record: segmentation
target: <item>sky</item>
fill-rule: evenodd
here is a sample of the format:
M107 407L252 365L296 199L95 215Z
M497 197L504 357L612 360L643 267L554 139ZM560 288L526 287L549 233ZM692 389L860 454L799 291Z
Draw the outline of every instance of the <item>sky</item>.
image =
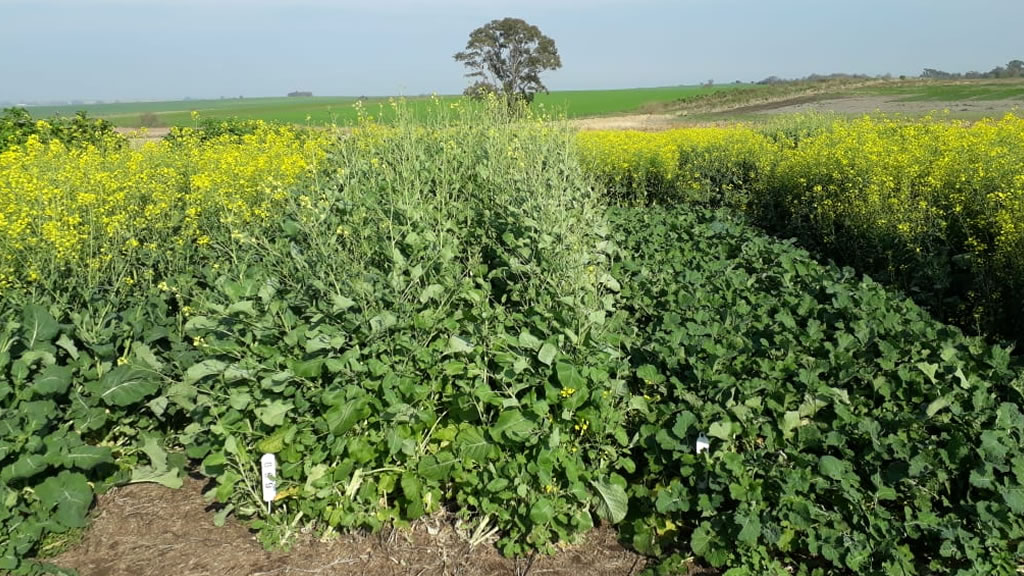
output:
M311 91L317 95L362 96L459 93L467 84L462 67L451 56L464 47L470 31L488 21L509 16L523 18L556 41L564 67L542 76L550 90L603 89L759 80L771 75L788 78L833 72L918 75L926 67L951 71L986 70L1024 56L1019 24L1024 20L1024 1L1018 0L231 0L0 0L0 103L71 100L145 100L195 98L281 96L292 90Z

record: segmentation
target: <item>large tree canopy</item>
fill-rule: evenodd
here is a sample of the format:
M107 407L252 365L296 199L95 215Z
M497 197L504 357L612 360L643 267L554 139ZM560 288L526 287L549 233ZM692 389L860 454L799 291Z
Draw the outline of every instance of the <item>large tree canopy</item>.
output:
M535 92L547 90L540 78L541 71L560 69L561 62L554 40L542 33L540 29L520 19L506 18L492 21L471 33L465 49L454 55L455 60L466 65L470 71L466 76L477 80L467 91L470 95L482 95L490 91L499 92L512 99L532 100Z

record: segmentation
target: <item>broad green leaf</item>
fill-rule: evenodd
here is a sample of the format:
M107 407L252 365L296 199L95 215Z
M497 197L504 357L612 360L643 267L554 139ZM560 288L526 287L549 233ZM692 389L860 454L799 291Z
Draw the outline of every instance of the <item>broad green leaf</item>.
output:
M208 376L222 374L228 366L226 362L215 359L207 359L191 366L186 371L183 380L183 384L188 385L193 385Z
M290 368L295 377L313 379L320 378L324 364L324 358L313 358L313 359L297 361L291 363Z
M691 548L696 556L705 556L710 550L714 535L711 527L706 521L694 530L691 536Z
M751 547L756 546L761 533L761 522L758 514L737 514L734 521L741 529L737 537L739 541Z
M49 466L42 455L32 454L26 454L18 458L14 463L9 466L5 466L0 472L0 476L7 480L17 480L30 478L46 470Z
M257 313L255 309L255 303L250 300L242 300L240 301L234 302L225 310L225 314L230 316L231 315L241 313L250 316L255 316Z
M709 428L708 435L711 437L718 438L724 440L729 440L732 436L732 424L727 421L718 421L711 424Z
M796 429L801 425L801 417L799 411L786 411L783 417L781 427L785 438L792 438Z
M470 461L483 461L487 459L492 451L492 446L489 441L485 438L479 428L475 427L470 427L459 432L457 439L457 448L461 457Z
M620 522L626 517L628 510L628 498L623 488L619 485L604 481L596 480L591 483L596 492L595 496L596 510L599 517L613 524Z
M83 444L70 449L63 457L65 466L86 470L90 470L101 464L114 462L111 449L105 446L95 446Z
M72 381L73 373L73 369L69 367L53 365L48 367L34 379L32 386L34 393L40 396L47 396L62 395L66 393Z
M57 340L56 345L65 350L73 360L78 360L80 354L77 347L71 338L66 334L61 334ZM3 362L0 362L0 367L3 367Z
M86 526L86 517L93 500L93 491L86 478L82 474L63 471L56 476L49 477L39 485L35 487L35 493L46 511L56 508L53 518L62 525L69 528L82 528Z
M159 396L152 399L146 404L157 417L161 417L166 411L167 406L169 405L169 399L165 396Z
M542 346L537 356L540 361L546 365L550 366L552 363L558 351L557 347L550 343L545 342Z
M449 452L441 451L436 456L432 455L424 456L420 461L417 470L424 479L440 482L446 480L449 476L456 460Z
M249 404L251 400L251 395L248 391L237 389L233 389L229 394L228 404L234 409L240 411L245 409Z
M167 454L159 437L154 435L148 435L143 438L143 443L140 449L149 459L154 469L159 470L163 470L167 468Z
M830 455L824 455L819 461L819 470L822 475L834 479L841 479L845 473L846 469L844 461Z
M930 403L926 409L926 413L929 418L935 416L939 412L950 405L949 398L944 396L938 398Z
M446 354L462 354L472 352L474 348L474 346L456 335L450 335L447 346L445 350Z
M332 313L336 314L343 311L347 310L356 304L354 300L342 295L336 294L332 296Z
M523 330L518 337L518 341L519 345L525 348L537 351L542 345L542 341L536 337L532 335L529 331Z
M99 381L88 384L87 389L92 393L99 396L106 404L118 406L129 406L139 402L159 389L160 382L158 375L149 370L144 370L128 365L120 366L105 374Z
M179 382L171 385L167 390L166 395L170 401L187 410L192 410L196 406L195 402L197 398L198 391L195 385Z
M370 319L371 330L374 334L378 334L384 332L393 327L397 324L397 317L391 312L386 311L377 315Z
M692 412L684 411L678 414L673 425L672 432L678 439L684 440L689 436L691 428L696 424L697 420L696 416Z
M420 304L425 304L431 300L438 298L443 294L444 290L443 286L436 284L431 284L424 288L419 297Z
M534 423L528 419L518 410L513 409L504 411L500 414L498 419L490 430L491 437L497 440L507 439L518 442L526 440L534 429Z
M141 342L133 342L132 347L132 351L135 357L145 365L156 371L161 371L163 368L163 364L155 355L150 346Z
M255 412L262 422L268 426L274 427L283 425L286 413L293 408L293 404L277 400L275 400L255 409Z
M1002 492L1002 496L1006 504L1014 514L1019 515L1024 514L1024 487L1018 486L1004 489Z
M22 333L26 342L26 347L31 350L40 342L49 342L58 335L59 327L57 322L45 307L38 304L28 304L23 308Z
M211 453L204 458L200 464L200 469L203 474L210 477L215 477L220 475L224 470L227 463L227 458L223 452L218 451Z
M85 433L100 429L106 424L108 417L106 410L101 407L90 406L83 401L82 397L75 394L69 410L68 415L73 421L75 430L80 433Z
M547 499L543 498L533 504L530 510L529 516L532 522L535 524L543 525L548 523L554 518L555 510L551 501Z
M355 424L369 415L369 409L367 408L365 398L359 398L344 402L331 408L325 415L328 427L334 436L341 436L350 430Z
M294 426L288 426L277 429L273 434L262 439L258 442L256 447L259 452L275 454L283 450L286 438L291 429L294 429Z
M587 381L580 375L575 366L567 362L558 362L556 365L556 372L559 382L563 388L572 388L578 390L583 388Z
M936 383L935 375L939 367L937 364L933 364L924 362L920 362L915 365L929 378L929 379L933 384Z
M183 485L183 480L180 469L176 468L163 470L159 470L150 466L140 466L133 469L129 483L156 483L172 489L180 489Z

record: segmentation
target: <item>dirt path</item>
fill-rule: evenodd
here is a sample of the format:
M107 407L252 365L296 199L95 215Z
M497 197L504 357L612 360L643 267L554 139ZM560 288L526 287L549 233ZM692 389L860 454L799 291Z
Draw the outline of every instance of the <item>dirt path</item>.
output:
M668 129L680 123L680 117L676 114L641 114L585 118L574 120L574 124L582 130L627 130L656 131Z
M50 561L62 567L77 569L82 576L289 576L308 575L415 576L519 576L535 574L549 576L631 576L644 568L645 559L621 547L612 528L599 528L588 535L583 543L565 549L553 557L536 557L533 562L503 558L490 542L472 548L465 537L443 518L435 517L415 522L410 530L385 530L381 535L347 535L325 543L301 533L290 552L266 552L244 525L231 519L221 529L213 526L213 512L205 508L200 481L189 479L181 490L171 490L155 485L130 485L101 496L91 524L80 544Z

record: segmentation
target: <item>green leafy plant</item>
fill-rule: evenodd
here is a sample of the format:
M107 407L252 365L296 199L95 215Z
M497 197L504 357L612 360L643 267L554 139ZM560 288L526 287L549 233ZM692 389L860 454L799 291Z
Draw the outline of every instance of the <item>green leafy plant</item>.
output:
M33 119L30 113L24 108L6 108L0 115L0 152L15 146L24 145L33 135L43 142L58 141L69 146L89 145L98 146L119 146L124 145L128 142L124 137L117 133L113 125L104 119L89 118L83 110L71 117L57 116L45 119Z
M635 392L649 399L650 410L640 424L639 475L631 481L631 524L626 533L638 550L661 555L679 548L730 574L839 574L848 573L1011 574L1021 562L1024 530L1020 494L1024 459L1019 448L1024 426L1021 407L1024 382L1007 349L991 347L932 320L915 305L846 270L820 266L804 252L757 234L728 212L655 208L615 212L616 240L628 255L614 269L637 328ZM710 437L710 451L697 455L694 442L700 433Z

